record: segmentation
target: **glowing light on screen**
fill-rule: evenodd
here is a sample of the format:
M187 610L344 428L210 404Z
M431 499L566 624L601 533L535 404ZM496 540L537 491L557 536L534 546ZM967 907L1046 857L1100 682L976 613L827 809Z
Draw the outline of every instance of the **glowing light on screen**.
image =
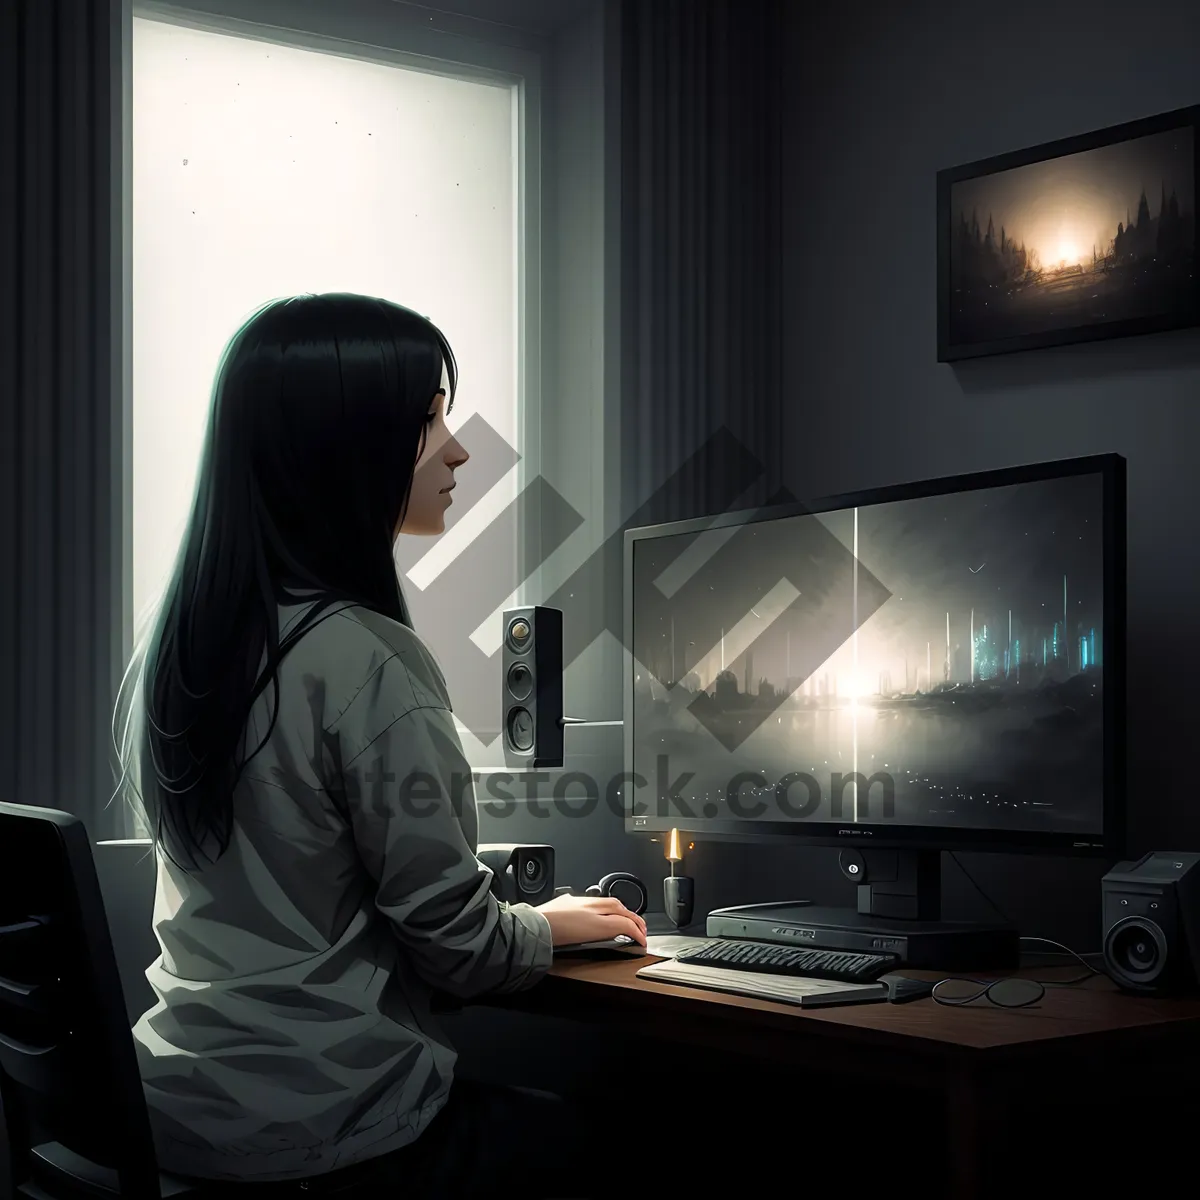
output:
M1080 254L1077 245L1073 242L1064 238L1059 242L1057 250L1057 261L1064 265L1071 266L1080 263Z
M849 683L849 696L853 699L863 699L874 695L878 690L878 684L877 679L873 681L869 673L863 670L859 670L852 673Z

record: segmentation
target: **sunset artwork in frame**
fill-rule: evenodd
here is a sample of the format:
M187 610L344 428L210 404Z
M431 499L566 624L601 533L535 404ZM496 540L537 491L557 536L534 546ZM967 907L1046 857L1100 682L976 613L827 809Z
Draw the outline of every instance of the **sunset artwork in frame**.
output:
M937 177L938 239L938 361L945 362L1015 351L1177 329L1200 324L1200 292L1197 275L1197 134L1200 105L943 171Z

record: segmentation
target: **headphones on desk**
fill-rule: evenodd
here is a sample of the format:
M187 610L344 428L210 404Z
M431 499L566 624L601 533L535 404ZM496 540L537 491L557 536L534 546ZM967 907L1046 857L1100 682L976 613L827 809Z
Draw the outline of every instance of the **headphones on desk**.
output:
M626 903L626 907L639 916L645 913L648 902L647 888L639 878L629 872L613 872L602 877L598 883L588 887L584 893L589 896L611 897L615 886L621 885L625 888L635 888L638 894L637 906ZM621 899L619 895L615 898Z

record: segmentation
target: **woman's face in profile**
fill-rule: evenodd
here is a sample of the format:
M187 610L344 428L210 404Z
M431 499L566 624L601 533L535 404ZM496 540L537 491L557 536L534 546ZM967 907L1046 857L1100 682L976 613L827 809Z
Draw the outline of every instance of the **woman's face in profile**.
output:
M469 455L447 426L445 420L446 392L444 386L432 398L426 419L427 423L424 449L417 459L407 512L397 532L420 536L439 535L445 528L445 514L453 500L454 472L469 459Z

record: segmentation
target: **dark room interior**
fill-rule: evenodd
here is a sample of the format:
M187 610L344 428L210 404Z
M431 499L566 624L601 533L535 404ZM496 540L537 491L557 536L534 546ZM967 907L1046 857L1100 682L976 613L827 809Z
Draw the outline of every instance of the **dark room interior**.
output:
M132 647L138 494L133 477L149 273L161 248L145 215L137 143L136 21L407 68L417 59L520 80L520 191L512 223L521 323L510 357L516 447L555 503L519 509L513 588L469 583L452 597L405 582L416 612L452 611L460 642L501 608L540 604L562 612L560 753L502 815L481 800L490 773L502 770L499 636L479 710L496 719L481 767L478 843L553 846L553 884L579 893L614 871L642 880L650 934L713 937L712 910L797 900L852 909L866 894L845 865L860 850L870 872L887 860L862 837L705 839L703 821L637 828L601 791L632 764L630 530L767 505L870 494L935 480L1105 456L1106 521L1106 666L1104 820L1094 840L951 837L930 850L943 919L1018 931L1023 973L1049 985L1025 1010L989 1000L815 1008L740 997L688 1002L686 987L643 981L629 963L583 957L520 997L457 1005L440 1018L458 1052L458 1077L535 1088L603 1104L621 1195L659 1195L679 1182L729 1195L774 1196L796 1188L794 1171L964 1198L1139 1187L1166 1195L1190 1177L1200 1046L1200 864L1178 884L1179 922L1166 932L1178 986L1133 986L1112 970L1105 937L1126 894L1109 872L1150 854L1193 862L1200 842L1189 757L1198 705L1186 667L1192 615L1200 609L1200 481L1189 437L1200 434L1200 294L1191 242L1186 319L939 361L939 291L946 279L938 173L1166 114L1200 112L1200 5L1182 0L1014 0L1000 8L948 0L877 0L841 7L777 0L0 0L0 783L0 839L15 838L17 808L61 809L86 825L129 1025L151 1009L157 864L147 839L113 796L112 710ZM17 986L5 936L30 905L15 839L0 856L0 1097L5 1099L5 1003ZM120 1178L107 1192L61 1182L23 1192L0 1125L0 1196L155 1195ZM183 278L157 301L190 331L211 283ZM934 691L943 669L939 643L903 663L904 696ZM659 881L684 869L696 888L686 919L671 919ZM452 144L420 173L474 172ZM464 445L471 429L472 363L461 353ZM1058 273L1095 271L1104 251L1083 247ZM1169 212L1167 183L1142 180L1153 211ZM557 1195L585 1195L592 1181L583 1165ZM104 1106L104 1081L74 1077L92 1105ZM337 247L350 229L298 234ZM476 441L473 466L484 476L489 447ZM1077 666L1097 668L1094 634ZM953 678L947 613L945 685ZM435 658L452 652L430 632Z

